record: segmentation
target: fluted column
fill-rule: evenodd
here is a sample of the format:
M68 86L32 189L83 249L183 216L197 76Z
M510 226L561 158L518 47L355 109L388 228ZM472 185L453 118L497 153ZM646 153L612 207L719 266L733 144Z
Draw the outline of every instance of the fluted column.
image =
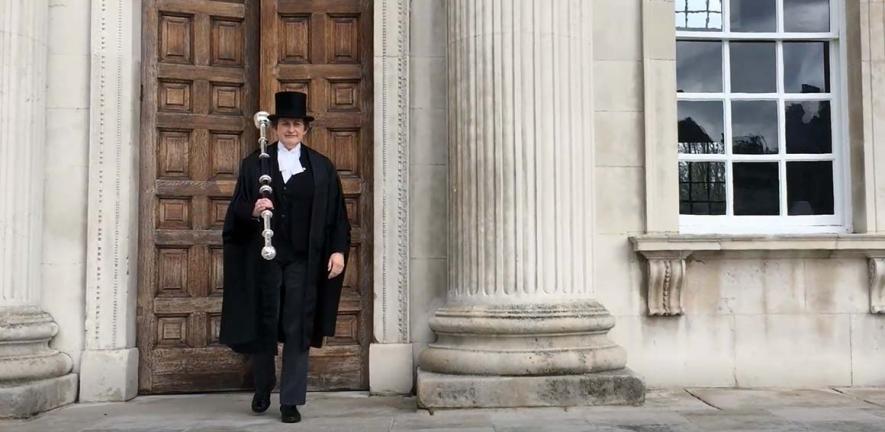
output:
M419 399L427 406L563 405L589 403L636 403L642 392L587 395L578 400L565 389L579 383L570 377L609 371L623 371L627 353L605 336L615 320L595 299L592 285L593 151L592 0L450 0L448 6L449 162L449 287L446 306L438 310L430 324L439 339L420 356ZM552 382L564 387L562 396L541 396L542 388ZM622 377L638 391L642 383L625 373ZM477 376L470 388L464 387L464 374ZM507 395L523 385L519 401ZM509 377L505 383L492 377ZM567 377L551 381L545 377Z
M40 271L42 251L43 190L46 117L47 32L48 0L5 0L0 3L0 417L21 417L73 401L76 394L76 376L69 374L72 368L72 358L49 347L49 342L59 329L51 316L40 309L42 281Z

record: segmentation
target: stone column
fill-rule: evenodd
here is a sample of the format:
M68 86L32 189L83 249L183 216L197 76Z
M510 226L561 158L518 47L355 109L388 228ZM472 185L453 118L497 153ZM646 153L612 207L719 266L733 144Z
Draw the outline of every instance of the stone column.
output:
M49 347L49 342L60 330L51 316L40 309L42 281L41 277L42 243L44 157L46 142L46 102L48 45L48 0L7 0L0 3L0 417L24 417L75 401L77 388L77 376L71 373L72 361L69 356Z
M437 311L430 324L439 339L419 356L418 395L421 404L428 407L486 407L641 403L645 385L625 368L626 352L606 337L615 320L595 299L591 283L593 227L593 72L591 0L455 0L448 2L449 150L449 286L446 305Z

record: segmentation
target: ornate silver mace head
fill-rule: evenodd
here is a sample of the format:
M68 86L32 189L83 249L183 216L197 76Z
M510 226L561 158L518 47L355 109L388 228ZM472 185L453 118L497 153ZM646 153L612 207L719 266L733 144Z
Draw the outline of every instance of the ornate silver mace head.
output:
M261 126L267 126L270 124L269 113L264 111L256 112L253 118L254 122L256 128L261 128Z

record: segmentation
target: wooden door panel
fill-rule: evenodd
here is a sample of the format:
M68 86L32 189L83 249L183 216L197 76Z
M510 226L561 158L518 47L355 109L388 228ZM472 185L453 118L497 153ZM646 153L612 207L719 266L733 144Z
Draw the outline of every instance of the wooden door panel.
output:
M283 90L299 91L308 94L308 109L316 119L305 141L307 145L330 158L336 166L342 179L348 215L352 225L353 244L346 273L335 337L326 339L327 348L313 351L309 387L313 389L368 389L368 346L371 340L371 229L371 186L372 151L371 112L372 67L371 62L371 2L367 0L302 1L262 0L261 79L261 108L272 112L274 93Z
M220 231L241 158L251 150L256 139L251 119L258 103L258 5L255 1L167 0L145 0L143 7L143 47L141 213L138 313L138 343L141 358L139 379L141 393L192 392L245 388L251 385L246 358L217 343L223 287Z

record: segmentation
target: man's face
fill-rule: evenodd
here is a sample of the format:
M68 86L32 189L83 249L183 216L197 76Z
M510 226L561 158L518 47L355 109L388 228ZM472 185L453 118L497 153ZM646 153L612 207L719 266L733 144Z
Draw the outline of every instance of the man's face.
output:
M304 122L302 119L278 118L276 126L276 131L279 141L285 146L290 149L295 147L298 143L302 142L303 138L306 133L306 127Z

